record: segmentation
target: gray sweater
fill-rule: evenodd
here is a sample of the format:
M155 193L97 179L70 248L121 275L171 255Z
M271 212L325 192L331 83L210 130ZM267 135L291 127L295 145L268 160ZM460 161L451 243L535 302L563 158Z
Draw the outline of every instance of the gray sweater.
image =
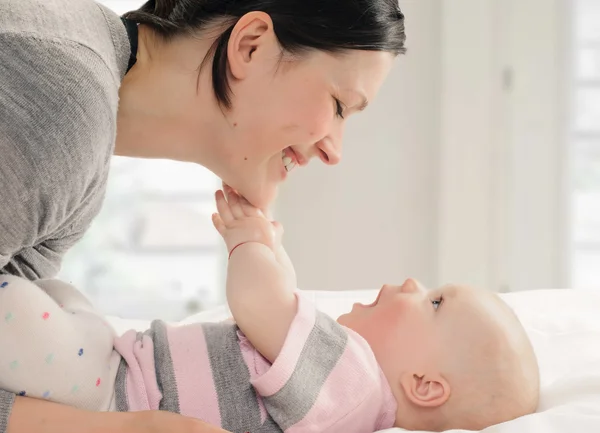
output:
M131 48L124 25L115 13L91 0L0 0L0 272L18 275L32 280L54 276L59 270L62 256L85 232L100 209L104 195L110 160L114 148L119 86L126 72ZM4 433L14 396L0 390L0 433Z

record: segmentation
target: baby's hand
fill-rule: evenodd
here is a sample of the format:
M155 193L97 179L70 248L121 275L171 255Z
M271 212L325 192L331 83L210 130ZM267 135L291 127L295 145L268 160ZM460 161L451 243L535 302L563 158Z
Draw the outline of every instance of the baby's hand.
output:
M234 248L242 243L255 242L261 243L269 247L272 251L276 252L281 238L279 225L268 220L259 209L250 204L245 198L241 197L234 191L228 187L224 186L227 192L227 200L223 191L219 190L216 194L216 201L218 213L213 214L212 218L214 226L224 239L229 253L231 253Z

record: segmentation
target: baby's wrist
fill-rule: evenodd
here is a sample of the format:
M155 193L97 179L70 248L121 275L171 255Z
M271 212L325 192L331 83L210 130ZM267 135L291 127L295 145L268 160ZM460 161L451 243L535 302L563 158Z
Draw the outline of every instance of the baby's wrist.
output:
M228 257L230 259L235 251L239 249L239 247L250 244L257 244L262 245L270 249L271 251L271 247L265 243L259 241L251 240L249 241L245 241L239 242L236 244L229 250Z

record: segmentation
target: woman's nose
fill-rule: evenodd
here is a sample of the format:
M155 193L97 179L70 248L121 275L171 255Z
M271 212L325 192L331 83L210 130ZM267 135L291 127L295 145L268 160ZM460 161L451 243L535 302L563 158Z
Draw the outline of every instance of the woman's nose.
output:
M335 165L339 163L341 159L342 148L341 144L341 140L336 140L328 137L318 142L317 146L320 159L327 165Z

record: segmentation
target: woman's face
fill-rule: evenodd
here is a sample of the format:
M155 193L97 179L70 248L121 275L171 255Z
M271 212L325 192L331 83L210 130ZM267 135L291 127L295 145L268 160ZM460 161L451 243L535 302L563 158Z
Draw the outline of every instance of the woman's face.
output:
M374 97L390 68L393 58L390 54L379 52L354 51L344 55L334 56L321 52L314 52L302 59L291 64L281 64L278 70L267 70L262 74L232 85L233 101L231 116L236 131L229 138L235 142L231 146L231 170L224 180L256 206L264 207L274 199L278 185L300 168L315 158L329 165L336 165L342 157L342 141L346 120L352 115L363 110Z
M205 166L256 206L265 210L273 201L280 183L314 158L332 166L341 160L343 134L346 120L373 100L392 65L394 56L386 52L350 50L333 55L319 50L307 50L295 55L283 52L269 16L262 12L250 12L239 19L232 30L226 50L231 105L228 109L217 103L212 86L211 65L198 66L227 25L191 37L186 35L175 38L173 43L165 43L146 26L141 26L137 62L125 77L120 89L119 114L116 154L149 158L163 158L194 162Z
M329 165L338 164L342 155L342 141L346 120L352 115L363 110L374 98L391 67L394 56L388 53L356 50L334 55L319 51L310 51L294 59L281 54L281 49L273 32L258 20L249 19L245 28L243 18L238 24L241 33L232 32L228 52L231 74L232 108L226 113L232 132L225 136L228 160L220 174L224 181L255 205L264 209L275 199L278 185L300 168L315 158Z

